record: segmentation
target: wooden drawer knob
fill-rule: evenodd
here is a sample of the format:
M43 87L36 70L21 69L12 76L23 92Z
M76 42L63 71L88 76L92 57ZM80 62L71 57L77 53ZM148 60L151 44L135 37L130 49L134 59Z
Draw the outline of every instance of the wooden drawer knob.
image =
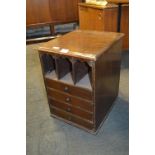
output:
M69 91L69 88L66 86L65 85L64 91L67 92Z
M66 100L66 102L70 102L71 100L71 98L67 97Z
M71 112L71 108L69 106L66 110L67 112Z

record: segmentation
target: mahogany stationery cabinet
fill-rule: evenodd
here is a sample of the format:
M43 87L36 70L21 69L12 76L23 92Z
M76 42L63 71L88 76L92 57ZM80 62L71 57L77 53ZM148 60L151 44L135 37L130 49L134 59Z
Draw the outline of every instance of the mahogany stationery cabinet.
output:
M75 126L86 130L92 133L95 133L105 118L112 106L114 101L118 94L120 73L121 53L122 44L122 40L123 34L119 33L111 32L100 32L96 31L76 30L65 35L50 41L46 43L39 47L39 54L41 62L42 69L47 95L49 106L51 112L51 116L55 117Z

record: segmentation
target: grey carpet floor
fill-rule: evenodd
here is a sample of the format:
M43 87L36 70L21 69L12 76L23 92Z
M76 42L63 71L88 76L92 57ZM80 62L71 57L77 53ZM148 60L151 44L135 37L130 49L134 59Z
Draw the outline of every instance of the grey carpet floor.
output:
M129 106L128 102L129 98L129 93L128 78L129 74L128 63L128 52L123 55L120 83L120 88L119 95L112 110L104 123L100 129L97 135L93 135L86 132L77 128L64 123L56 119L50 117L50 114L48 106L47 101L41 70L38 54L36 50L33 49L40 45L39 44L27 45L26 57L27 61L27 84L26 82L27 90L27 110L26 108L27 116L27 123L26 121L27 129L27 155L128 155L129 149L128 142L129 144L129 134L128 136L129 128Z

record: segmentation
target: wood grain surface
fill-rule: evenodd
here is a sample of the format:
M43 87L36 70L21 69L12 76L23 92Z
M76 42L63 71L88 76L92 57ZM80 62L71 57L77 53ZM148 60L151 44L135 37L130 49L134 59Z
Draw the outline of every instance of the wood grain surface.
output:
M39 51L43 51L49 53L49 54L58 55L68 56L74 58L82 59L87 60L97 60L100 55L107 51L107 49L111 47L114 43L121 39L124 35L125 34L113 32L109 32L89 31L77 30L72 32L71 32L63 36L50 41L44 44L38 48ZM61 52L63 48L68 50L68 52Z

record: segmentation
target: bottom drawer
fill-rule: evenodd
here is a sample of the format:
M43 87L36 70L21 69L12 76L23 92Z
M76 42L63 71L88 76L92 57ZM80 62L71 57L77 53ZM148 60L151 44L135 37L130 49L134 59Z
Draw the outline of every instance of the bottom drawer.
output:
M73 122L84 127L88 129L93 129L94 126L93 125L91 122L88 122L78 118L64 111L58 109L52 106L50 106L51 113L57 116L67 120L71 122Z

